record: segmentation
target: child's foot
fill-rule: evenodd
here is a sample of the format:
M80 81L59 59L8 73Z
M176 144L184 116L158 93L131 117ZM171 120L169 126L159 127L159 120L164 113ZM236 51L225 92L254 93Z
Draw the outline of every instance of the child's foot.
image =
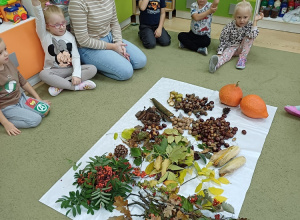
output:
M288 113L298 117L300 117L300 106L285 106L284 108L287 113L288 111Z
M207 56L208 54L208 52L207 47L201 48L202 47L198 48L197 52L203 55Z
M217 68L216 67L218 63L218 57L217 55L213 55L210 59L209 64L209 71L210 73L214 73L215 72Z
M236 68L239 69L245 69L245 64L247 60L245 59L247 58L239 58L238 63L237 61Z
M87 80L82 82L78 85L78 90L90 90L96 88L96 84L92 81L91 80Z
M182 48L180 49L185 48L183 44L179 41L179 48Z
M64 89L60 89L55 87L50 87L49 86L48 91L51 96L56 96L62 92L63 90Z

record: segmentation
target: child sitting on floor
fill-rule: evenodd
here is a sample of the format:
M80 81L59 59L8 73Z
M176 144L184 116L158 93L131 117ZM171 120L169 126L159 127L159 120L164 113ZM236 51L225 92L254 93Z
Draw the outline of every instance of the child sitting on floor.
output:
M140 13L140 17L139 36L145 48L150 49L155 47L157 42L162 46L166 46L170 45L171 41L171 37L163 27L165 19L165 6L166 8L165 0L140 0L139 3Z
M220 0L214 0L213 3L207 2L207 0L197 0L197 2L192 3L191 8L191 18L192 16L191 25L191 30L188 32L182 32L178 34L179 46L181 48L186 48L197 52L206 56L209 53L207 48L210 44L211 40L210 36L211 30L212 15L217 9L218 4Z
M39 125L43 117L47 115L50 109L50 102L46 100L42 101L39 96L30 84L26 81L13 64L9 59L8 53L4 42L0 37L0 122L4 127L8 135L17 135L21 133L20 128L26 128L35 127ZM27 97L22 91L21 93L20 87L21 87L30 94L35 98Z
M80 57L74 36L66 30L66 22L62 10L55 5L49 5L44 8L44 14L39 0L32 0L32 3L36 19L37 32L44 50L45 54L44 68L39 75L42 81L51 86L48 90L51 96L57 96L63 89L72 90L81 90L94 89L97 85L89 79L95 76L97 70L94 65L81 65L80 61Z
M253 23L249 21L251 17L252 13L252 7L250 3L245 1L242 1L237 4L235 8L233 16L235 19L225 26L222 31L220 37L220 44L217 51L217 55L212 56L209 62L209 72L213 73L221 66L230 60L234 56L239 56L239 59L236 65L236 69L244 69L247 60L247 56L249 52L254 40L258 35L259 31L257 28L257 21L263 19L264 15L261 13L256 15Z

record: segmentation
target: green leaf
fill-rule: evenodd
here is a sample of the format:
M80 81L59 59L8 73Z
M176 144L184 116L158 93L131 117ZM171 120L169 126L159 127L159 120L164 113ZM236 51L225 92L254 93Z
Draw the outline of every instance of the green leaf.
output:
M200 153L199 154L199 155L206 165L207 161L205 155L204 155Z
M77 212L80 216L81 213L81 210L80 205L76 205Z
M168 140L167 138L168 142L169 143L175 142L173 141L175 140L174 136L168 136Z
M140 157L141 155L141 149L139 148L130 148L132 158L133 157Z
M131 137L132 134L135 130L135 128L132 128L128 129L124 129L121 135L124 139L128 140L132 138Z
M155 147L155 148L159 154L164 154L166 151L167 145L168 147L168 142L166 138L163 138L160 144L161 145L156 145L152 146Z
M118 133L114 133L114 139L115 141L118 137Z
M181 141L182 137L183 136L175 136L175 143L177 143L178 145L179 141Z
M170 172L166 172L165 175L164 175L159 179L158 184L162 183L165 179L166 180Z
M186 156L186 148L178 146L174 146L172 151L169 154L169 159L173 162L177 163L179 159L180 160L181 160L185 158Z
M72 209L72 213L75 218L76 215L76 209L73 205Z
M173 172L169 172L168 179L168 180L172 180L177 181L177 177Z
M225 212L226 211L230 213L234 214L234 209L230 204L223 202L221 205Z
M137 166L140 166L142 162L142 157L138 157L134 160L134 164Z
M197 172L197 174L201 172L202 171L200 167L197 162L194 162L194 166Z
M66 212L66 216L70 213L71 209L70 209Z
M182 200L183 200L182 203L183 204L182 207L185 211L189 212L193 211L193 205L185 198L181 196Z
M178 166L173 164L172 164L167 168L170 170L181 170L185 168L183 168Z

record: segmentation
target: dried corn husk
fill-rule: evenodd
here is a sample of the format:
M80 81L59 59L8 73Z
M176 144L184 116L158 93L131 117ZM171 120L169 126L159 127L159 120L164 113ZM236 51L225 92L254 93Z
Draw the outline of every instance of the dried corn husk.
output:
M212 156L210 160L213 164L214 166L219 167L223 166L225 164L233 158L239 154L240 150L241 149L237 146L230 146L229 148L222 150Z
M244 165L246 161L246 158L243 156L239 156L241 157L237 157L233 159L224 166L219 170L219 176L221 176L221 177L227 174L229 174L233 172L237 169Z

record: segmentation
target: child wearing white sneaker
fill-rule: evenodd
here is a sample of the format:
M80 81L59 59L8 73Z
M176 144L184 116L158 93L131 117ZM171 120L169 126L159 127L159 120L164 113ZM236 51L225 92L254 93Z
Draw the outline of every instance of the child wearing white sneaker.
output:
M206 56L208 53L207 47L210 45L211 40L210 36L211 30L212 15L217 9L218 4L220 0L215 0L211 3L206 0L197 0L196 2L192 3L191 8L191 30L188 32L182 32L178 34L179 46L181 48L186 48L197 52Z
M89 79L93 78L97 72L95 65L81 65L80 61L80 57L74 36L66 30L66 21L63 13L61 9L55 5L49 5L44 8L44 13L39 0L32 0L36 21L37 32L44 50L45 54L44 68L39 75L42 81L50 85L49 90L50 95L55 96L59 94L63 89L72 90L81 90L94 89L97 85Z
M264 17L263 13L257 14L254 19L254 22L249 21L251 17L252 13L252 7L250 3L244 0L236 5L233 15L234 20L225 26L222 31L220 37L220 44L217 50L217 55L212 56L209 62L209 72L213 73L221 66L227 62L230 61L233 56L239 56L239 59L236 65L236 69L244 69L245 67L246 59L254 40L258 35L259 31L257 28L257 22Z

